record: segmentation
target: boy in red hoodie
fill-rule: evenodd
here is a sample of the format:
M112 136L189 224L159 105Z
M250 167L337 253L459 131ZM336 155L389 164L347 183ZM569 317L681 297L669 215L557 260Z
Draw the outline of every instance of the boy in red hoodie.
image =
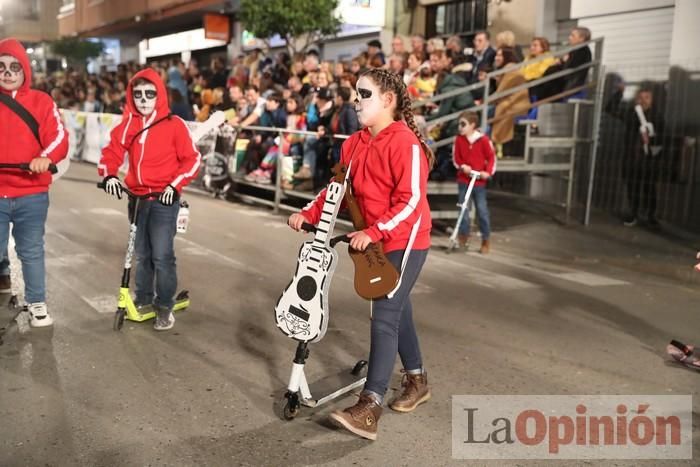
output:
M0 163L29 163L29 172L12 169L0 169L0 253L4 257L9 239L9 225L13 224L12 232L18 255L21 261L25 287L24 296L30 315L30 325L34 327L52 326L53 322L46 305L44 242L44 231L49 203L48 190L53 178L48 171L51 163L57 163L66 157L68 149L68 136L61 119L57 106L48 94L30 89L32 72L28 57L23 46L15 39L0 40L0 93L4 96L0 103ZM2 100L8 100L13 105L19 104L30 117L23 118ZM37 128L30 128L35 124ZM9 275L7 281L9 287Z
M457 172L458 194L460 205L463 201L470 181L470 170L480 171L480 177L475 183L469 202L469 207L474 200L482 238L480 253L487 254L490 249L489 239L490 235L490 218L487 204L486 183L496 173L496 161L493 147L489 138L477 130L479 119L475 112L462 112L459 118L459 134L455 139L453 159ZM470 232L470 217L465 215L458 229L458 239L461 247L467 248Z
M153 69L145 69L136 74L130 81L127 87L126 107L121 122L112 130L109 144L103 149L98 171L103 178L106 193L122 198L122 184L117 175L127 153L129 165L125 183L129 190L136 194L161 193L157 200L151 199L139 201L139 207L135 250L137 258L135 305L140 306L153 304L156 311L155 330L161 331L171 329L175 320L172 313L177 285L177 279L174 244L179 206L179 193L196 175L200 165L201 156L194 143L186 123L180 118L170 114L167 91L159 75ZM133 210L133 203L129 203L129 212Z

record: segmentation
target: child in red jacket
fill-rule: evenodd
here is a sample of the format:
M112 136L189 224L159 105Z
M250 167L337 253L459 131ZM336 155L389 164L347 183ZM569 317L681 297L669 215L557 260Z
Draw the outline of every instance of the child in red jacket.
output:
M486 183L496 173L496 161L493 147L489 137L477 130L479 119L477 113L468 111L462 113L459 118L459 134L455 139L453 159L457 172L458 194L459 203L463 203L470 180L470 170L480 171L480 177L475 183L469 202L469 208L475 202L480 231L482 236L482 244L479 252L486 255L490 249L490 218L487 204ZM458 229L458 238L460 245L466 249L469 241L470 229L470 217L465 215Z
M341 147L341 163L349 167L349 176L353 191L368 228L348 234L351 248L362 251L372 242L382 242L388 259L400 273L399 285L387 297L372 301L371 340L367 381L358 401L354 406L333 412L330 417L335 423L360 436L374 440L377 436L377 424L382 411L382 403L398 353L404 366L403 393L388 406L398 412L409 412L429 399L430 395L412 315L410 293L425 262L430 246L431 216L426 194L428 174L435 158L417 129L411 109L411 101L401 76L385 69L371 69L361 76L356 85L359 98L355 101L359 122L365 128L353 134ZM287 224L298 231L305 221L316 225L321 215L326 193L322 193L299 213L291 215Z
M139 202L135 251L137 259L135 305L140 306L153 304L156 314L154 329L160 331L171 329L175 320L172 311L175 301L177 279L174 244L179 206L179 193L196 175L200 165L201 156L194 143L186 123L180 118L170 114L167 91L159 75L150 68L139 72L130 81L127 88L126 108L121 121L112 131L109 144L103 149L98 171L104 179L106 193L122 197L122 185L117 175L126 153L129 161L125 184L135 194L161 193L157 200L150 199ZM134 208L130 202L129 211Z
M9 239L9 225L13 224L12 232L18 255L21 261L25 287L24 296L30 316L30 325L34 327L52 326L53 322L46 304L44 234L49 202L48 190L53 178L48 171L51 163L57 163L66 157L68 150L68 136L56 105L48 94L30 89L32 68L24 48L16 39L0 40L0 92L9 103L23 107L31 118L23 118L5 102L0 102L0 161L4 163L29 163L29 172L12 169L0 169L0 256L5 256ZM9 289L9 263L5 263L8 270L2 272L4 288ZM37 128L31 129L30 124L36 123Z

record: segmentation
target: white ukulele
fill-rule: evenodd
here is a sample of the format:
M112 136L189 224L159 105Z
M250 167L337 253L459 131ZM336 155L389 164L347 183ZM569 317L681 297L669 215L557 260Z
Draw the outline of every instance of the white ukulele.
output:
M318 342L325 335L328 323L328 293L332 276L338 260L337 251L330 246L331 235L344 194L345 188L343 184L334 181L328 185L320 221L316 227L313 241L304 242L299 251L296 271L292 280L283 292L275 307L275 316L276 324L285 335L301 342Z

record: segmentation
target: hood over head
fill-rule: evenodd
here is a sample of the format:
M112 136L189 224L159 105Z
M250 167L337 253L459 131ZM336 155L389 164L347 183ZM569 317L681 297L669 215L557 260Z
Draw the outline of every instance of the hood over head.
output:
M141 115L134 103L133 96L133 92L134 84L139 78L147 80L154 84L157 92L155 109L156 119L166 117L170 112L167 90L159 74L150 67L140 71L129 81L126 93L127 93L125 112L140 117Z
M24 82L17 92L25 92L30 89L32 78L32 71L27 53L25 49L19 41L13 38L9 38L0 40L0 55L10 55L16 58L20 63L24 72Z

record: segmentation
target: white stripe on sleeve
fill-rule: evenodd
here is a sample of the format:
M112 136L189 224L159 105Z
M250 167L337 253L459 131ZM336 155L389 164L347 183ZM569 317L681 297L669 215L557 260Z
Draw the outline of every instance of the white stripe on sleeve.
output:
M392 230L398 226L398 224L407 219L416 208L420 197L420 153L419 146L415 144L412 147L411 180L411 196L406 206L396 215L386 223L377 223L379 230L389 231Z
M53 107L53 115L57 122L57 127L58 135L50 145L41 153L41 157L48 157L49 154L54 151L59 144L63 141L65 132L60 115L57 108L56 104L54 102Z

